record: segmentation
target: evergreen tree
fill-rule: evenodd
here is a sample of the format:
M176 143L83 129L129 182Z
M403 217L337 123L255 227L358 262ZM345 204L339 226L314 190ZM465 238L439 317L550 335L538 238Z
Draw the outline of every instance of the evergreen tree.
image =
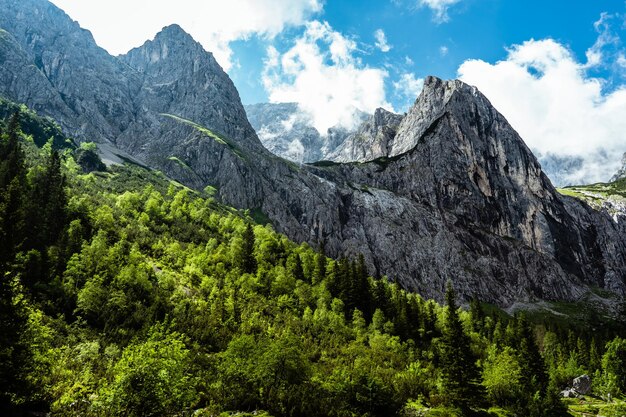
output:
M6 272L0 278L0 415L13 415L17 413L17 407L27 398L29 390L29 382L27 376L32 360L32 356L26 336L28 324L28 313L18 280Z
M320 251L315 254L315 264L312 281L314 285L322 282L326 276L327 265L326 262L325 245L323 242L320 246Z
M527 394L531 396L538 392L544 393L547 387L548 381L545 365L536 343L534 334L530 325L523 314L518 314L515 324L515 340L510 346L517 349L519 359L522 370L523 380L523 385L527 390Z
M472 298L470 302L470 313L472 328L473 331L477 332L481 332L483 328L484 324L485 316L484 312L480 303L476 298Z
M450 282L448 282L446 293L446 301L447 311L443 336L441 340L441 368L444 393L451 405L459 407L465 415L470 415L476 407L480 407L484 401L484 392L480 382L480 373L476 364L477 358L473 355L469 336L465 332L457 309L455 293Z
M368 276L368 272L364 257L361 253L357 263L353 265L353 273L351 281L352 290L351 288L354 299L354 303L358 309L362 312L368 321L373 313L372 308L371 290Z
M287 265L290 275L296 280L305 281L305 276L300 255L296 253L290 255L287 261Z
M589 373L593 373L596 371L601 369L602 363L602 357L598 349L598 346L595 338L592 338L590 345L589 352Z
M27 193L27 187L24 162L24 154L19 141L19 113L14 113L9 121L7 134L1 136L0 141L0 267L7 264L21 248L24 238L26 215L25 197Z
M67 216L66 212L67 198L65 190L65 178L61 171L61 159L58 151L51 149L46 161L45 167L41 174L37 177L33 186L33 196L31 200L33 206L31 210L33 222L35 223L35 232L32 237L29 247L37 249L42 249L56 243L66 225Z
M20 118L19 112L15 112L9 120L6 135L0 142L0 156L2 157L0 165L0 189L6 189L15 178L21 178L25 176L24 158L24 154L19 142Z
M252 224L248 223L244 232L242 236L243 240L241 259L241 263L243 272L248 273L256 273L257 264L256 259L254 255L255 237L254 230Z

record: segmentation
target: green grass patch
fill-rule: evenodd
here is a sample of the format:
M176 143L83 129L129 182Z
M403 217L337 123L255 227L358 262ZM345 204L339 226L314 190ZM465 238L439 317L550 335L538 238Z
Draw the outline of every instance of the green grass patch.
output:
M577 417L601 416L608 417L619 417L626 416L626 402L622 399L614 399L610 404L599 398L586 396L582 399L564 399L569 411L572 416Z
M184 162L177 157L173 156L171 156L167 159L176 163L182 167L186 169L191 171L191 168Z
M228 147L236 155L242 159L245 159L245 155L243 153L233 142L221 135L209 129L190 120L171 114L161 113L160 115L190 126L192 127L206 136L214 140L218 143Z

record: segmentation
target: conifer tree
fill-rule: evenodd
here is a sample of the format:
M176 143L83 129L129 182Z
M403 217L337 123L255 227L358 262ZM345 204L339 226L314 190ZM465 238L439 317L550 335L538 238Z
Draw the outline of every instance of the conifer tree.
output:
M38 249L42 249L47 246L55 244L66 225L66 212L67 198L65 190L65 178L61 171L61 159L59 153L55 150L51 149L46 162L45 168L39 177L35 180L32 201L33 206L31 210L33 221L35 222L36 232L33 236L29 246Z
M470 302L470 313L472 328L475 332L481 332L483 328L484 324L485 316L484 312L480 303L476 298L472 298Z
M476 359L472 353L470 339L465 332L457 309L455 293L450 282L448 282L446 293L446 301L447 311L443 336L441 342L441 365L444 393L451 405L459 407L465 416L472 414L472 410L484 403L484 391L480 383L480 373L476 363Z
M326 276L327 265L326 264L325 244L322 242L320 245L320 249L318 253L316 253L315 258L315 263L312 281L314 285L323 281Z
M15 112L9 120L7 134L1 136L0 143L0 266L6 265L20 249L24 239L24 229L26 217L25 198L27 190L23 151L19 142L19 113Z
M252 224L248 223L244 231L242 236L243 240L241 265L244 273L255 273L257 266L256 259L254 255L255 237L254 230Z
M523 385L528 388L527 394L531 396L538 392L544 393L547 387L548 381L545 365L536 343L533 331L531 327L523 314L517 316L515 324L515 342L510 346L517 349L517 350L523 377Z
M290 273L295 280L305 281L305 276L300 255L295 253L288 258L287 265Z

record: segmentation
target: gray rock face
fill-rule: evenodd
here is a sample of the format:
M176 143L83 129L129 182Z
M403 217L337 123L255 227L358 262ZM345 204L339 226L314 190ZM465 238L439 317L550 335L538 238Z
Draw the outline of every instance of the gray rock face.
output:
M253 129L248 122L236 88L211 54L207 52L188 34L177 25L172 25L163 29L154 39L119 58L131 69L136 71L141 82L141 87L134 99L137 110L137 117L126 130L115 139L117 145L133 154L142 154L149 162L154 156L152 150L159 154L165 143L154 143L154 137L162 137L164 133L172 134L170 125L162 121L171 116L177 116L211 128L215 132L228 138L242 148L261 151L262 147ZM152 132L143 133L150 128Z
M255 129L263 145L273 154L297 163L308 163L328 159L328 155L338 147L352 132L348 129L337 126L330 128L324 135L313 127L313 122L307 114L301 111L296 103L262 103L244 106L250 122ZM361 119L367 118L366 113L358 113Z
M388 156L399 126L404 116L395 114L380 108L356 130L357 131L349 135L345 140L336 150L325 156L325 159L338 162L370 161L379 157Z
M611 178L611 182L626 178L626 154L625 152L622 158L622 166L615 175Z
M41 113L56 118L69 135L92 140L112 140L128 126L134 115L133 96L139 86L136 74L121 62L96 45L90 33L82 29L57 7L44 0L0 0L0 27L12 35L29 61L27 70L44 89L40 90L22 77L15 79L17 68L2 63L0 78L8 77L13 67L14 83L8 88L4 84L2 92L11 98L25 102ZM53 99L52 105L47 105L49 97Z
M177 26L168 27L153 40L119 58L109 56L94 44L91 36L45 0L0 1L0 23L12 36L2 33L0 77L2 93L40 109L59 120L66 131L82 140L98 140L111 150L115 146L193 188L216 187L218 199L234 207L262 210L272 221L276 229L294 239L317 245L324 241L331 256L363 254L371 273L385 274L428 297L441 297L449 278L463 297L473 296L505 306L514 302L538 299L575 301L589 292L591 285L624 295L626 287L626 225L573 199L558 195L541 169L539 163L509 124L476 89L458 81L445 81L432 77L426 79L423 92L404 118L381 111L359 129L371 144L377 143L380 157L362 163L297 165L271 154L262 145L249 122L234 85L211 56ZM49 64L34 67L32 80L18 75L19 71L36 62L39 55Z

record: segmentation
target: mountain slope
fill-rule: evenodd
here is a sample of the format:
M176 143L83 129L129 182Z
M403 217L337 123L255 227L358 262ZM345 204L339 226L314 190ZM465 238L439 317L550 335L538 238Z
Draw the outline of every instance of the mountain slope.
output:
M374 118L370 137L385 139L384 156L369 162L342 164L323 163L316 166L299 166L277 157L264 148L248 122L235 87L210 54L177 26L166 27L155 39L119 58L107 56L76 24L44 0L29 0L16 4L2 0L10 5L0 12L3 28L15 31L22 50L36 62L40 43L47 45L42 55L59 57L59 71L40 70L66 103L73 103L74 117L62 117L62 127L81 140L92 139L117 145L145 163L194 188L214 187L216 197L225 204L250 210L272 221L274 227L296 241L322 244L332 257L363 254L367 266L378 275L389 274L406 288L440 298L449 278L465 299L473 296L505 306L524 299L577 300L583 297L597 297L589 290L597 286L623 296L626 276L626 236L624 223L615 223L609 215L556 192L525 143L480 92L460 82L428 78L419 99L394 130L388 131ZM29 12L32 32L40 35L34 44L18 24ZM80 64L81 59L102 60L103 70ZM39 103L39 91L12 98ZM24 79L17 89L7 89L7 95L34 88ZM16 69L2 64L0 80ZM64 33L68 35L47 39L46 33Z
M64 150L61 155L34 143L45 143L49 122L22 108L32 139L20 132L18 117L0 128L0 219L10 214L39 227L18 227L0 220L0 237L9 234L16 244L1 240L0 323L0 411L4 415L93 416L189 415L292 416L313 417L357 414L378 417L401 415L448 415L461 406L487 416L497 406L498 413L542 417L546 409L566 411L556 393L571 381L573 371L602 376L599 381L622 381L625 369L616 365L624 326L615 317L558 322L541 320L541 333L522 314L513 318L492 306L487 310L474 300L469 311L458 310L453 289L448 288L444 307L382 279L370 278L362 260L331 260L304 244L300 246L267 227L254 224L248 216L167 179L163 174L131 164L83 175L75 160L81 150ZM469 368L473 393L460 386L459 365ZM608 385L614 398L626 391L624 384ZM502 380L500 366L517 370ZM542 358L535 336L545 350ZM606 393L603 384L593 394ZM572 330L583 332L577 341ZM605 408L623 405L620 400ZM582 337L594 335L589 343Z

